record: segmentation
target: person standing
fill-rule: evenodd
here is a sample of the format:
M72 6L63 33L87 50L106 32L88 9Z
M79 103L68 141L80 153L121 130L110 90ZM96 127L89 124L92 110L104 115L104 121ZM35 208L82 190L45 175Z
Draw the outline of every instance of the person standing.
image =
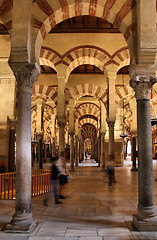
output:
M58 191L57 186L58 188L58 176L60 173L60 172L57 165L57 159L53 157L52 157L51 161L52 159L51 175L51 184L53 188L53 192L55 203L56 204L60 204L63 203L59 201ZM47 193L43 201L44 206L48 206L48 201L50 197L49 198L50 194L48 193Z

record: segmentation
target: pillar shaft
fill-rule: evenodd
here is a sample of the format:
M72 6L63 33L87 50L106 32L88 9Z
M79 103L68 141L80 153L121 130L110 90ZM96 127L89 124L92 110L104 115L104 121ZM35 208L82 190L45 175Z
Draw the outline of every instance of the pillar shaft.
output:
M52 141L52 157L56 157L56 149L55 142L55 138L53 138Z
M65 151L65 138L64 133L65 123L63 122L58 122L59 126L59 157L61 152Z
M150 95L152 86L157 80L153 77L140 75L134 79L130 81L130 85L134 88L137 104L137 118L138 140L138 214L136 218L134 218L134 225L138 228L143 229L143 226L140 226L139 219L145 222L146 221L150 222L154 220L157 224L156 209L154 208L153 193L153 176L152 153L152 144L151 125L150 102ZM144 226L150 231L150 226L153 224L148 224Z
M101 152L100 165L101 169L104 169L105 167L105 157L104 144L104 133L101 133Z
M26 88L20 89L18 96L18 112L17 119L16 142L16 195L15 210L14 221L17 222L19 221L22 215L22 220L26 221L31 224L32 220L31 205L31 94L32 90L31 86Z
M140 212L142 208L143 209L152 208L154 204L153 201L153 177L152 170L153 172L152 159L152 146L151 125L150 104L150 103L148 99L142 99L137 101L137 116L138 136L138 159L139 163L138 172L139 194L139 201L138 208Z
M132 151L131 155L132 161L132 169L136 169L136 137L134 137L136 136L132 137L132 143L131 147Z
M78 166L78 156L79 154L78 149L79 151L78 146L78 139L76 137L75 142L75 165Z
M9 152L8 167L8 171L10 172L14 172L15 170L15 129L10 129L9 132Z
M110 121L108 122L109 130L109 148L108 152L109 158L113 160L114 162L114 126L115 122Z
M73 171L74 169L74 133L70 133L70 170Z
M22 63L24 64L14 63L10 62L10 65L13 71L17 81L18 97L17 123L16 134L16 194L15 209L15 213L11 222L6 226L6 230L11 231L29 231L31 225L33 221L31 209L31 103L32 87L33 83L37 80L36 77L39 73L39 69L37 65L32 64L28 64Z
M43 137L42 133L40 133L42 134L38 133L37 138L38 141L37 146L37 151L38 155L37 153L38 159L38 161L39 169L43 169L43 165L42 152L42 137Z

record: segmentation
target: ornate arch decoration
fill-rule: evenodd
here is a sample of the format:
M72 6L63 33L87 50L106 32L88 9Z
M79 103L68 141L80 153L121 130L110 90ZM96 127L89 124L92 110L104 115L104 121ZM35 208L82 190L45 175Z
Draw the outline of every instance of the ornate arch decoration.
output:
M100 106L99 108L96 104L89 102L84 103L81 104L76 108L75 115L76 118L79 118L84 115L92 115L96 117L96 118L100 120Z
M67 68L67 73L68 75L77 67L84 64L88 64L97 66L102 72L105 72L105 68L109 65L111 64L117 68L115 69L119 69L129 64L130 62L129 48L126 46L120 49L113 54L111 55L106 51L103 49L96 46L90 45L81 45L83 46L78 46L68 51L62 55L59 54L59 53L52 49L46 47L42 47L40 54L40 62L41 64L50 66L57 71L57 67L61 64L64 64Z
M105 106L107 103L107 90L102 89L100 86L96 86L92 84L79 84L81 85L77 85L69 89L66 89L65 94L66 92L66 103L68 104L70 100L75 99L73 100L77 100L82 97L87 95L92 96L93 96L98 99L102 101L104 104Z
M135 8L136 0L127 0L120 2L117 0L113 0L99 1L101 0L95 1L91 1L87 2L86 0L71 0L69 5L67 0L61 1L57 1L59 2L53 1L49 2L41 0L37 0L33 5L33 26L39 29L36 40L36 54L37 60L39 55L39 50L43 41L47 35L49 31L53 28L59 23L69 18L85 15L98 17L108 21L113 24L113 26L118 28L119 30L124 36L129 46L130 52L132 52L133 42L132 38L132 34L134 31L134 24L132 16L132 13ZM38 15L35 13L38 12Z
M97 135L97 130L95 126L93 124L89 123L84 123L81 127L81 135L83 136L84 140L89 139L92 141L94 141L96 139Z
M51 100L55 103L55 107L57 104L58 90L58 86L56 85L49 86L39 85L33 85L32 97L33 96L35 98L40 98L38 97L42 98L47 101L48 100L50 99Z
M98 128L98 120L95 116L91 115L84 115L80 117L78 122L79 126L79 128L84 124L89 123L95 126L97 130Z

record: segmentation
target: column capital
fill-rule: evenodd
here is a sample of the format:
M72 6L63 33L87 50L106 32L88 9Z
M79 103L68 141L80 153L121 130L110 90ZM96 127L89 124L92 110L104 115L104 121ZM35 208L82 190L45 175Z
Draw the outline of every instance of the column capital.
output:
M40 139L42 139L43 135L43 132L42 131L40 132L35 133L37 134L37 138Z
M69 134L70 136L74 136L75 134L75 132L69 132Z
M136 78L131 80L130 81L130 86L133 88L135 92L136 100L146 99L150 99L151 89L153 85L157 82L157 78L153 76L136 76Z
M65 119L63 120L58 120L57 122L59 126L59 127L63 127L64 128L66 124Z
M33 64L23 63L17 63L9 62L9 64L15 76L17 82L18 90L23 91L29 91L32 87L33 83L37 81L37 75L38 77L40 73L40 69L38 64L37 63Z
M112 121L108 119L105 121L107 121L108 127L114 127L115 121Z

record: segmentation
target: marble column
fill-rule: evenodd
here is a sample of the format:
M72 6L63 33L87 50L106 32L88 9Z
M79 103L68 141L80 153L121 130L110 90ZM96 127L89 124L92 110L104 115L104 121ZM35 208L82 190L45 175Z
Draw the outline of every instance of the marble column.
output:
M101 150L101 143L100 134L98 137L98 165L100 168L100 164Z
M8 172L15 172L15 133L16 123L15 119L13 120L12 120L8 118L8 122L9 134L9 149L8 164Z
M37 80L36 77L39 73L38 69L32 64L17 64L9 63L15 75L17 81L18 97L17 123L16 136L16 192L15 209L15 213L11 222L6 227L7 232L13 231L14 232L30 232L33 225L33 219L31 209L31 103L32 87L33 83Z
M78 146L78 138L76 135L75 140L75 166L78 166L78 158L79 154L78 149L79 151Z
M74 171L74 132L71 132L70 135L70 171Z
M104 145L104 141L105 133L101 133L101 150L100 163L101 170L104 170L105 166L105 156Z
M108 122L109 132L109 147L108 151L109 159L112 159L114 162L114 126L115 122L113 121L108 121L107 124Z
M52 157L56 157L56 148L55 141L55 137L53 137L52 140Z
M132 166L131 171L137 171L138 170L136 166L136 136L133 136L131 139L131 154Z
M115 162L114 151L114 129L115 121L109 121L108 119L107 123L109 128L109 143L108 148L109 146L108 151L108 160L111 161ZM115 169L114 171L113 178L113 182L116 182L115 177Z
M61 152L65 152L65 138L64 131L65 125L65 121L58 121L59 129L59 157Z
M37 136L37 157L39 169L43 169L43 158L42 149L42 145L43 133L41 132L40 134L38 131Z
M133 222L134 226L140 231L157 231L157 213L154 207L153 192L153 176L152 153L152 144L151 125L150 102L150 96L152 85L156 82L156 78L147 75L145 76L135 76L130 82L130 86L134 89L137 103L137 118L138 140L138 211L137 215L134 215Z

